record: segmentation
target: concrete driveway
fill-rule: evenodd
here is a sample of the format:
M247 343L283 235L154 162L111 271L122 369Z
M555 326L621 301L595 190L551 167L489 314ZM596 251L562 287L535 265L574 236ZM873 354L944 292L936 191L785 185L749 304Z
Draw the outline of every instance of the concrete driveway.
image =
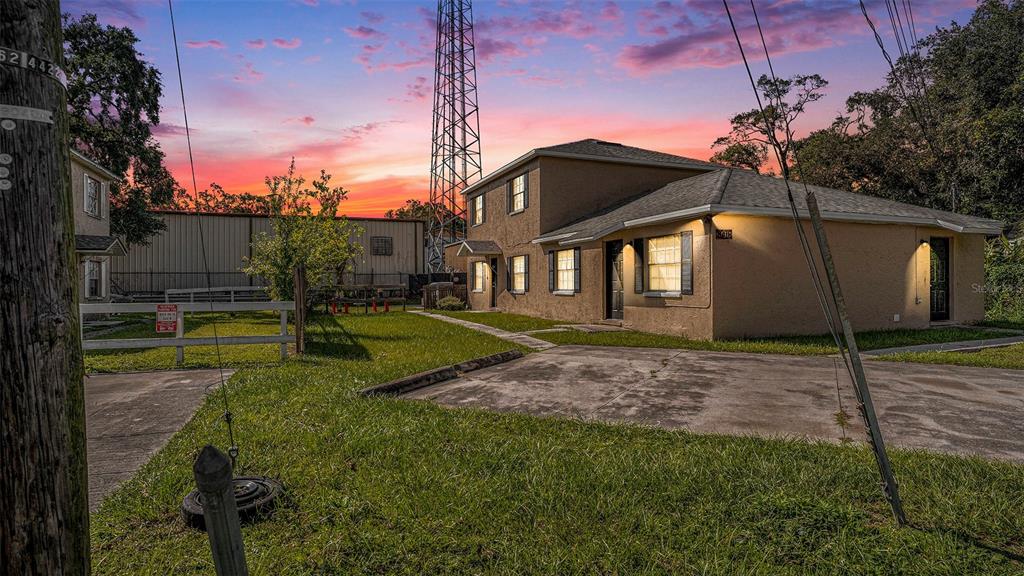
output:
M839 358L749 354L611 347L561 346L511 362L473 372L462 378L412 392L405 397L431 400L447 406L467 406L532 414L631 423L722 434L800 437L837 440L843 435L833 416L838 411L837 378L844 408L853 419L845 434L857 440L864 439L849 378ZM1024 371L866 361L866 369L885 438L890 445L983 456L1024 462Z
M218 370L189 370L115 374L97 374L88 376L85 381L88 474L90 511L95 510L105 496L133 474L185 424L202 402L208 386L216 386L220 383ZM229 377L233 371L225 369L225 378Z

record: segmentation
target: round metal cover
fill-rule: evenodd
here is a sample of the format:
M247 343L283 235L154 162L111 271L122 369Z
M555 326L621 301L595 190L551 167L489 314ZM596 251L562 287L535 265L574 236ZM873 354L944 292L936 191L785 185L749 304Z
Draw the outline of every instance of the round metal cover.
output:
M233 478L233 487L236 504L240 521L244 523L257 520L270 515L283 491L283 487L278 481L265 477L244 476ZM185 497L181 507L182 517L186 524L198 529L205 530L205 523L203 513L203 499L198 490L194 490Z

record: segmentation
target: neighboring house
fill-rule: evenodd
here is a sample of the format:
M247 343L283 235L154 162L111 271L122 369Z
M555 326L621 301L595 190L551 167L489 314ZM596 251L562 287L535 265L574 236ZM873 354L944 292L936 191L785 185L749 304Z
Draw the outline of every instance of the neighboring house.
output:
M109 196L111 184L119 180L118 176L74 150L71 150L71 178L74 201L74 219L80 283L80 300L84 302L109 301L110 295L110 272L111 258L125 255L125 249L121 241L110 234L110 217Z
M464 190L470 227L457 255L467 258L471 308L501 310L575 322L610 322L639 330L705 339L822 333L828 331L798 238L782 180L720 165L598 140L585 140L531 151ZM970 287L984 282L984 237L1001 233L1001 223L831 189L811 187L816 194L853 324L857 330L928 327L933 322L972 322L984 318L984 295ZM805 231L816 253L814 237L806 215L803 184L792 184Z
M271 218L264 215L236 214L219 214L165 211L158 214L167 228L151 238L148 244L131 246L126 257L117 260L112 268L113 280L127 294L162 292L167 289L206 288L207 280L198 223L202 223L211 286L219 287L260 286L260 279L250 277L241 271L247 257L251 256L251 242L260 232L272 233ZM347 218L363 232L353 239L362 247L362 254L352 264L352 271L342 280L347 284L374 285L406 285L409 275L422 274L425 268L424 221L374 218Z

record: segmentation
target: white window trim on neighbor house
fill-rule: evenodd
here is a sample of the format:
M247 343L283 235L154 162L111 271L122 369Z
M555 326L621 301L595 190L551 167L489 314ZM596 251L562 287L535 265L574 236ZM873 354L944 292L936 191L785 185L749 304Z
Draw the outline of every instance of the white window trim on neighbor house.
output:
M473 263L473 282L472 289L474 293L482 293L485 291L487 270L488 266L486 261L477 261Z
M515 294L525 294L529 289L529 258L524 254L519 256L514 256L509 258L508 266L509 270L509 281L508 292Z
M511 215L518 214L526 210L529 204L528 193L528 173L523 173L509 181L508 186L508 213Z
M86 174L84 176L84 191L83 208L85 213L90 216L98 219L102 219L102 211L103 185L101 181ZM95 189L95 196L94 197L89 193ZM95 188L90 185L95 183Z
M484 193L471 198L471 226L477 226L484 223L486 218L484 198Z
M693 294L693 281L692 232L686 231L679 234L647 238L644 240L645 246L644 279L645 283L644 296L657 298L674 297Z
M105 297L104 283L105 263L103 260L90 260L84 260L85 290L85 298L90 299L99 299ZM97 282L95 290L92 285L92 281Z

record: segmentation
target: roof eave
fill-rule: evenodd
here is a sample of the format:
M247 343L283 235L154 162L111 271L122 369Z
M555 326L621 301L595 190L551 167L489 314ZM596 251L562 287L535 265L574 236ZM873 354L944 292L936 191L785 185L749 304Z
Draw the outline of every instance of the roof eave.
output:
M115 174L95 161L85 156L73 148L69 148L70 154L91 169L102 174L112 181L120 181L121 177Z

